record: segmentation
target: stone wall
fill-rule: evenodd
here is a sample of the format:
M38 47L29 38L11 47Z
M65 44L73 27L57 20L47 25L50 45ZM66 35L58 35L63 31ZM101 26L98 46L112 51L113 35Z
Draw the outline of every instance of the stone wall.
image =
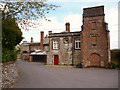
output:
M81 49L77 49L76 51L75 46L75 40L80 40L80 31L78 32L69 32L57 33L53 33L50 35L49 36L49 51L47 55L47 64L50 65L50 64L54 65L54 60L56 59L54 59L57 54L58 58L58 64L61 65L75 65L80 62L81 56ZM58 49L53 49L53 41L58 41Z
M2 88L12 88L18 79L18 68L17 70L16 62L9 62L5 63L2 63Z

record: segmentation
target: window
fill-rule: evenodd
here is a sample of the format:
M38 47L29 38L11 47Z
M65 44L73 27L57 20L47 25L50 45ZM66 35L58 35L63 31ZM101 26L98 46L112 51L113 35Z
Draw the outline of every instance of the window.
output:
M64 44L68 44L69 42L69 38L64 38L63 41Z
M75 40L75 49L80 49L80 40Z
M96 22L93 21L91 24L91 29L94 30L96 29Z
M58 41L53 41L53 49L57 50L58 48Z

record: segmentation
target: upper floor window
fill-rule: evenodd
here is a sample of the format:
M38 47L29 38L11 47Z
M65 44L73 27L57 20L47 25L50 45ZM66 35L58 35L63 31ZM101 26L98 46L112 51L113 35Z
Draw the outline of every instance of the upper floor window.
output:
M56 40L54 41L53 42L53 49L57 50L59 48L58 43L58 41Z
M81 44L80 46L80 40L75 40L75 49L80 49Z

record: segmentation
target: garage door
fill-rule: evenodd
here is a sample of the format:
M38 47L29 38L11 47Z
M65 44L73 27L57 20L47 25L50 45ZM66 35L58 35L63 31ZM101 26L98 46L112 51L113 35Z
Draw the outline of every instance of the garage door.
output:
M48 56L44 55L34 55L32 56L33 58L34 59L31 61L36 62L46 63L46 57Z

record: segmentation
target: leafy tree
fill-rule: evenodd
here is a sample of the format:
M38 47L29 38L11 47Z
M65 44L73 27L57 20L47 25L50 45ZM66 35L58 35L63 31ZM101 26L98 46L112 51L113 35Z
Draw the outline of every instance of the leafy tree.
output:
M55 10L55 9L60 6L58 6L50 4L49 5L46 1L38 0L22 0L22 3L21 0L17 0L17 2L13 1L3 0L1 0L0 5L0 12L3 12L1 13L3 14L0 13L0 19L2 19L2 44L3 48L2 49L3 54L2 55L2 60L4 61L11 60L15 60L16 56L16 53L14 49L17 44L19 44L22 39L21 34L22 36L22 33L19 28L18 26L18 22L19 23L22 29L27 29L25 30L29 29L27 27L32 26L36 23L34 23L31 25L31 20L35 20L39 18L42 18L49 21L51 21L46 18L46 14L50 12L50 10Z
M4 20L2 20L2 31L3 29L2 34L2 43L4 48L9 48L7 49L13 50L15 46L21 42L22 38L22 33L18 26L15 22L15 19L8 18Z
M2 62L16 60L17 56L17 53L15 49L15 46L21 42L22 38L22 33L15 21L15 19L7 18L3 20L2 21Z
M23 0L22 2L19 0L17 1L19 2L9 2L5 0L3 0L1 6L5 7L0 9L1 10L2 10L3 15L1 16L3 20L4 19L9 17L16 18L16 19L18 22L19 24L20 22L22 27L20 28L25 28L26 26L26 29L27 29L26 25L27 26L32 26L30 21L33 20L35 20L39 18L42 18L46 20L51 21L47 19L46 14L50 12L50 10L55 10L55 9L60 6L58 6L51 4L49 4L44 0L45 1L41 0Z

